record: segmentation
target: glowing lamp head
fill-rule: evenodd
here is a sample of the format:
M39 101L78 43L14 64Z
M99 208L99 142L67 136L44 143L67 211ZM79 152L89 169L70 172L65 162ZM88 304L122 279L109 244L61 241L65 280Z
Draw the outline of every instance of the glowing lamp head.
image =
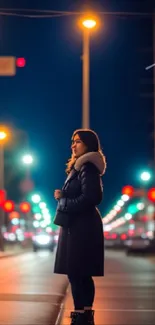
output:
M96 25L97 24L95 20L91 19L87 19L82 22L82 23L85 28L90 29L94 28Z
M0 131L0 140L4 140L7 136L6 132L4 131Z
M25 164L29 165L33 163L33 157L31 155L27 154L28 155L23 156L22 160L24 164Z
M141 175L141 180L146 182L150 180L151 176L151 175L148 171L144 171Z

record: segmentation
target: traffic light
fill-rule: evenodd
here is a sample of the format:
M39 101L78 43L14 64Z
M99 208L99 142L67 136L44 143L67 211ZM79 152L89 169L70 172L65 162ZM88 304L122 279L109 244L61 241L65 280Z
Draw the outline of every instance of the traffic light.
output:
M148 192L147 195L149 200L155 203L155 188L151 188Z
M17 58L16 61L16 66L20 68L21 68L25 67L26 63L26 62L25 58L21 57L19 58Z
M3 207L4 211L9 213L10 212L14 211L15 206L14 202L10 200L6 200L3 204Z
M21 202L23 203L20 203L19 207L21 212L23 213L27 213L31 211L31 207L30 203L26 202Z
M5 190L0 190L0 206L4 206L3 205L6 198L6 194Z
M129 197L133 196L134 192L134 188L132 186L128 185L126 186L124 186L122 190L122 194L124 195L124 194L129 196Z

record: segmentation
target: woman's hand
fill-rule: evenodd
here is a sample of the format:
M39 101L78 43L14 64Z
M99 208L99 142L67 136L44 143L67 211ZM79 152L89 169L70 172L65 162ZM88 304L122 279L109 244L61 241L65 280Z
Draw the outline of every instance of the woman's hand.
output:
M62 198L62 190L58 190L58 189L54 191L54 198L57 200L61 198Z

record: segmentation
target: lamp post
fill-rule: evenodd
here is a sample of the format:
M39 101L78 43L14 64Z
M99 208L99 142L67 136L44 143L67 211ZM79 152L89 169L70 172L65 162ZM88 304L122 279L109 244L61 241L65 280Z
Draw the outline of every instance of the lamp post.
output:
M33 156L29 153L28 153L22 156L22 162L26 167L26 176L24 181L22 182L21 187L21 188L24 193L25 199L27 195L30 191L31 191L33 187L33 183L31 179L30 170L30 168L34 161ZM32 214L30 210L26 215L25 217L27 218L27 229L30 231L32 231Z
M0 189L4 189L4 142L7 137L7 133L5 131L1 131L0 129Z
M83 87L82 94L82 128L89 128L90 126L90 107L89 101L90 101L89 97L90 77L90 45L89 47L90 41L90 29L93 29L96 25L96 20L90 19L85 19L87 20L83 20L82 24L84 28L83 35L83 53L82 58L83 62L83 66L82 89Z
M0 190L4 190L4 143L7 137L7 135L6 131L0 129ZM4 244L3 237L2 228L4 224L4 211L1 207L0 209L0 250L3 251L4 251Z

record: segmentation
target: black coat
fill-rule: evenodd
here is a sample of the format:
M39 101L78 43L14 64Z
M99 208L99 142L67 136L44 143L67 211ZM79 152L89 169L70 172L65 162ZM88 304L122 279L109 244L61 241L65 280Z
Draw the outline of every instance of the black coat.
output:
M63 190L63 195L64 197L59 200L56 218L55 217L55 222L57 225L57 215L62 212L64 217L68 218L69 222L66 228L60 226L60 231L58 244L55 263L54 272L60 274L65 274L74 276L79 275L83 276L87 275L94 276L104 276L104 247L103 226L100 214L96 206L102 201L102 184L99 171L93 163L88 162L83 164L80 171L73 170L65 183Z

